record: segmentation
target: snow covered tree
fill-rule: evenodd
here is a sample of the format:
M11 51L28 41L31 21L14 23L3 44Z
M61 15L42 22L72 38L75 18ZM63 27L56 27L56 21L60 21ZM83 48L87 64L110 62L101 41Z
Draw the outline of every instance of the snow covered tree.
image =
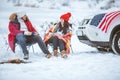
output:
M69 0L61 0L63 6L69 6Z
M115 0L106 0L105 5L102 6L101 9L108 9L112 7L114 7Z

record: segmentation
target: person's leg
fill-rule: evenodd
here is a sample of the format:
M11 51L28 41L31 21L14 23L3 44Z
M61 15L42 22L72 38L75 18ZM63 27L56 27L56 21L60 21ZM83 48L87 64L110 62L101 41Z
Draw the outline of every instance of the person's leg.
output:
M38 35L34 35L36 36L33 36L35 42L37 42L39 46L44 53L44 54L48 54L46 55L50 54L50 53L47 48L41 37Z
M28 51L26 45L26 39L24 35L22 34L17 34L16 36L16 40L17 42L21 47L24 54L28 54Z
M58 40L59 42L59 46L60 52L64 50L65 50L65 48L64 41L60 39Z
M50 42L51 40L53 44L53 48L54 56L58 57L58 41L59 39L55 36L54 36L50 38Z
M20 33L21 34L17 34L16 37L16 41L21 47L24 54L24 59L28 59L30 57L28 55L29 53L26 46L26 39L24 35Z
M53 50L57 50L58 48L58 41L59 39L55 36L53 36L52 39L53 46Z
M64 41L60 39L59 40L59 46L61 54L62 59L63 58L66 58L67 57L65 49Z

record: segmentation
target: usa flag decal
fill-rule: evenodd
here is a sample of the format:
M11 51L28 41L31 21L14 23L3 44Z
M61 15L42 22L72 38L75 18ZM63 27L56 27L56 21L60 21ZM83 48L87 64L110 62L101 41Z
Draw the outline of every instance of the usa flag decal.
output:
M98 24L98 28L99 28L104 32L106 33L110 24L111 24L112 20L119 15L120 15L120 11L114 11L116 12L111 12L106 14L103 18L99 25Z

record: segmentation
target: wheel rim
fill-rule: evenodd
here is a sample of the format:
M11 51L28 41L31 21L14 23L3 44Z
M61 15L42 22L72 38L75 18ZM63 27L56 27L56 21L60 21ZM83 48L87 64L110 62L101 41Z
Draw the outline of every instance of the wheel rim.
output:
M114 44L115 40L115 37L118 35L115 34L112 41L112 49L115 54L119 54L118 53L115 48L115 42ZM118 43L118 42L117 41L117 43Z
M112 45L112 49L115 54L120 54L120 34L116 34L113 36Z
M118 40L118 46L120 50L120 37Z

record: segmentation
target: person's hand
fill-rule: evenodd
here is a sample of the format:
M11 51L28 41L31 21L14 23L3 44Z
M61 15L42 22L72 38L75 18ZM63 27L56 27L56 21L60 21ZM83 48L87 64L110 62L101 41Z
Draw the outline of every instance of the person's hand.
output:
M39 33L38 32L34 32L34 35L39 35Z
M49 36L54 36L54 33L49 33Z
M56 34L57 33L53 33L52 36L55 36Z
M27 35L30 36L32 35L32 32L28 32Z
M24 35L29 35L27 36L35 35L39 35L39 33L35 32L31 32L28 31L24 32Z
M39 33L35 32L28 32L28 34L29 36L34 35L39 35Z

